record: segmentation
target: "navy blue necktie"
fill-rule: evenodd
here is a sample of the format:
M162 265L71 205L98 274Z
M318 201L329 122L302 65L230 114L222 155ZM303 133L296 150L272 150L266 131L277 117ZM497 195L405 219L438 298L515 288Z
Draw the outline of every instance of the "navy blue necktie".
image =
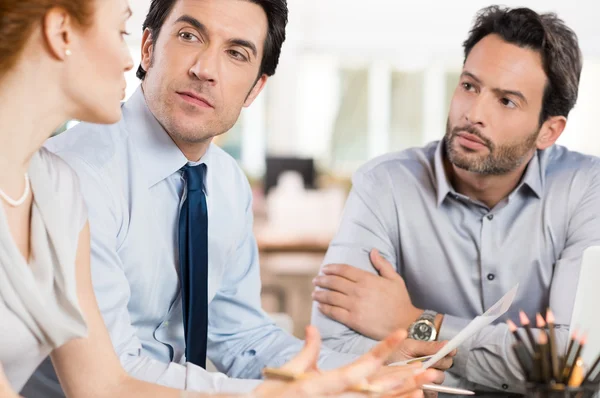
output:
M204 189L204 176L206 172L206 164L191 167L186 165L182 169L187 188L187 196L181 208L179 219L179 246L180 278L184 328L186 347L186 360L204 368L206 364L208 313L208 211Z

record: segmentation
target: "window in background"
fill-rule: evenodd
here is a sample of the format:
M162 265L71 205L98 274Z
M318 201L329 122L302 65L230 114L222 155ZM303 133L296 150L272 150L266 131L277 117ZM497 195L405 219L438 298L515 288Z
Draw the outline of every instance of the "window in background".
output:
M79 121L73 120L69 120L53 132L52 136L58 135L59 134L73 127L79 123Z
M423 108L424 94L423 90L424 82L424 76L423 72L407 72L393 71L391 78L391 101L390 124L390 151L398 151L409 148L422 145L423 135Z
M341 69L339 74L340 84L339 106L333 129L331 145L331 166L333 170L352 171L366 161L368 157L368 93L369 77L367 68L359 69Z
M461 71L450 71L446 73L446 79L445 77L446 83L445 92L446 100L445 113L444 118L446 118L449 112L451 100L458 85L460 78Z

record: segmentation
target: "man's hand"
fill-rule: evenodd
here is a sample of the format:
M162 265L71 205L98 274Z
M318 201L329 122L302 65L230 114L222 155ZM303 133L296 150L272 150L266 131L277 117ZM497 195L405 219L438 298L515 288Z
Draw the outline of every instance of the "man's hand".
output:
M323 274L315 278L313 282L315 286L326 290L314 290L313 299L319 303L318 309L325 315L345 325L361 334L376 340L381 340L397 329L407 329L421 315L423 311L415 307L412 303L403 279L396 271L392 265L388 262L375 249L370 252L371 262L380 275L374 275L370 273L345 264L331 264L323 267Z
M396 362L401 362L416 358L433 355L443 348L443 346L448 342L427 342L410 339L403 340L403 342L389 359L388 364ZM449 369L453 364L453 358L456 354L456 349L447 356L436 363L433 367L444 371Z

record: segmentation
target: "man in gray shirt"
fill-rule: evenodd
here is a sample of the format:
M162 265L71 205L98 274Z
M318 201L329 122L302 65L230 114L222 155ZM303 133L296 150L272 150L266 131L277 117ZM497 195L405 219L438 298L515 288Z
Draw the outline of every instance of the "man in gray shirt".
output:
M465 59L460 79L451 103L444 140L375 159L356 172L339 231L328 250L321 273L315 280L313 323L319 327L327 346L341 352L363 353L391 330L419 325L411 330L412 338L445 340L454 337L472 318L484 312L517 283L521 284L508 317L517 320L520 308L532 319L549 306L557 317L559 349L565 348L583 249L600 243L600 160L553 145L565 128L568 114L576 102L582 62L576 35L555 14L538 14L528 9L508 9L494 6L481 10L464 45ZM514 339L507 326L499 321L471 337L459 350L447 382L461 387L521 391L523 378L511 345Z

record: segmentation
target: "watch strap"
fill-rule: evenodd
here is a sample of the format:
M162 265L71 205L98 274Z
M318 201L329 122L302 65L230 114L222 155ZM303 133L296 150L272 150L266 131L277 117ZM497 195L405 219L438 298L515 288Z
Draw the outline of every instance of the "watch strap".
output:
M436 317L438 313L436 311L430 310L425 310L421 315L418 320L427 320L433 323L434 323Z

